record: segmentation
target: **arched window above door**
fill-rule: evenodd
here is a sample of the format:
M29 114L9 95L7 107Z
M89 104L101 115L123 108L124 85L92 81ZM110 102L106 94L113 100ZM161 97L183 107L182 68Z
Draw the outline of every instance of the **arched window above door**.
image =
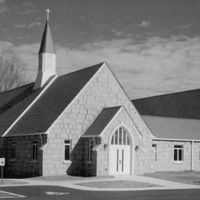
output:
M112 136L111 141L111 145L130 145L130 141L128 131L123 127L119 127L114 133Z

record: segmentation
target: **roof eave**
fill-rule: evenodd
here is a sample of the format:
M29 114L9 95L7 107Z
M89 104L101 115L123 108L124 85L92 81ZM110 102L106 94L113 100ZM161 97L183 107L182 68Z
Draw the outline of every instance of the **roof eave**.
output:
M158 141L173 141L188 142L196 142L194 141L200 142L200 139L185 139L171 138L159 138L155 137L151 140Z
M22 134L9 135L5 136L1 136L2 138L15 137L25 136L25 137L29 136L40 135L44 135L47 133L45 132L38 132L34 133Z

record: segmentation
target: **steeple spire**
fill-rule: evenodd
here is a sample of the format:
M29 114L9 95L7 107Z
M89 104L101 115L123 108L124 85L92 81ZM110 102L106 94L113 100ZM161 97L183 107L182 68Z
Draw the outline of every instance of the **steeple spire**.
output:
M46 23L42 39L39 51L39 54L46 52L51 53L55 53L55 49L54 46L51 32L49 22L49 16L50 12L51 12L49 8L45 10L47 14L46 17Z
M51 32L49 22L49 18L50 10L49 8L45 10L46 12L46 22L44 31L38 54L38 72L34 88L36 89L42 87L50 77L56 75L56 55L54 46Z

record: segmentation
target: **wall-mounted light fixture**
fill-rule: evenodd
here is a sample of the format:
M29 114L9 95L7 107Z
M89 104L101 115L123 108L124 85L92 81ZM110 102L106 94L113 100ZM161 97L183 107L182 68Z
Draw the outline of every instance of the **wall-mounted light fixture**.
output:
M135 149L136 152L139 151L139 145L137 145L136 144Z

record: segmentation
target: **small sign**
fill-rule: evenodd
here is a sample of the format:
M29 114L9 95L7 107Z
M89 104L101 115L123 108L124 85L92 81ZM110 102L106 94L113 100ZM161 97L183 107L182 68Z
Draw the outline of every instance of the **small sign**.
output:
M5 158L0 158L0 166L5 166Z

